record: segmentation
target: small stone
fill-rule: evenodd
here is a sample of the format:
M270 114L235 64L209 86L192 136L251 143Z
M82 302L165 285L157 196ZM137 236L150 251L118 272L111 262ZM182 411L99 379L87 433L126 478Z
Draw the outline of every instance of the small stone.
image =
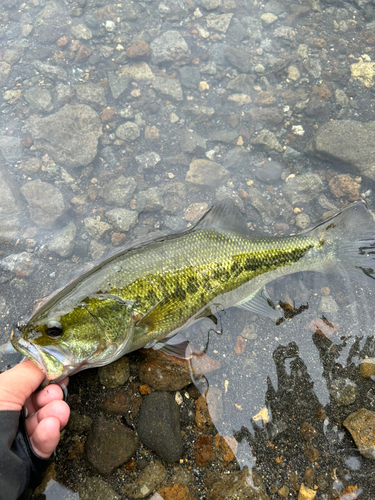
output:
M116 137L120 139L125 141L132 142L136 140L140 135L140 131L138 126L136 123L130 122L126 122L118 127L116 131Z
M163 198L159 188L155 187L148 188L150 189L142 191L137 194L136 199L137 209L141 212L156 212L162 210L164 206Z
M73 432L80 434L84 433L87 430L91 427L92 423L92 418L86 415L71 411L68 424L68 429Z
M297 67L293 66L289 66L288 69L288 79L293 80L291 81L296 81L300 79L300 73Z
M195 421L198 428L204 430L209 430L213 425L209 411L206 398L204 396L200 396L196 402L195 417Z
M323 184L321 178L317 174L309 173L298 175L290 178L285 184L283 188L283 193L284 195L292 205L305 204L316 198L323 190Z
M186 175L185 181L190 190L198 190L203 187L215 189L229 178L229 172L224 167L217 163L207 160L194 160L190 163L189 170Z
M106 250L106 246L101 244L95 240L92 240L89 245L88 252L91 258L91 259L96 260L101 258L105 252Z
M202 467L205 466L214 460L214 453L212 445L213 444L213 440L212 436L208 435L199 435L196 440L194 450L194 457L197 464Z
M78 491L80 500L91 500L94 498L97 500L121 500L121 495L118 495L105 481L98 477L86 477L79 485Z
M275 15L271 13L264 13L260 18L264 26L269 26L278 20L278 17Z
M149 45L146 41L142 40L138 40L129 47L126 52L126 56L131 59L134 59L142 57L146 57L150 54L150 49Z
M336 403L341 406L347 406L353 403L356 399L357 388L356 384L349 379L344 379L334 379L331 384L329 390L331 396Z
M238 355L241 355L245 351L247 343L246 339L245 339L241 336L237 336L236 343L234 348L234 352Z
M233 13L224 14L218 15L213 13L206 16L206 21L208 29L209 28L211 28L223 33L226 33L229 27L230 22L232 17L233 17Z
M137 224L138 220L138 213L132 210L121 208L117 208L107 212L105 214L108 221L113 227L119 231L123 231L126 232L133 228Z
M208 494L207 500L223 500L232 499L245 500L249 499L264 500L269 500L269 496L267 495L265 487L260 477L254 469L249 473L247 466L241 471L236 471L227 476L215 483Z
M102 188L101 193L101 197L108 203L114 205L120 206L124 206L128 204L132 198L134 192L136 187L136 183L133 177L127 177L121 176L116 179L110 181Z
M130 413L134 416L138 414L142 401L142 396L135 389L135 387L128 388L122 387L122 389L117 391L106 398L101 406L101 410L105 413L116 415L122 415Z
M22 186L21 191L25 197L29 205L30 217L36 224L42 227L48 228L52 227L54 223L65 211L67 207L60 191L54 186L48 183L38 180L31 181Z
M309 226L310 222L310 219L308 215L303 213L301 213L296 216L296 224L299 228L304 230L305 229Z
M145 139L151 141L157 141L159 138L159 129L155 126L146 126L145 131Z
M183 101L183 92L180 84L178 80L174 79L159 77L155 77L152 81L153 88L160 94L168 96L177 101Z
M363 378L371 378L375 376L375 358L366 358L361 362L360 367L360 372Z
M252 140L252 144L261 146L265 149L268 150L273 149L279 152L282 152L283 150L282 146L281 146L276 137L275 134L266 129L263 129L263 130L259 132L257 136Z
M70 257L72 255L75 243L77 232L77 228L72 220L69 224L55 234L52 240L48 245L49 251L53 252L59 255L64 258Z
M138 446L138 441L133 431L123 425L111 422L107 422L103 417L99 417L98 421L93 425L86 442L86 455L88 460L95 469L101 474L108 477L115 469L129 460L136 450Z
M125 485L122 490L123 494L132 498L137 499L144 498L148 496L158 488L163 482L167 475L167 471L160 461L152 462L144 468L137 478L133 483Z
M101 108L106 106L106 92L103 86L90 83L83 84L79 84L75 86L75 89L78 101L84 104L87 104L95 108L97 107Z
M333 299L332 295L328 295L322 297L319 304L319 310L323 312L329 313L333 313L339 311L339 307L335 300Z
M187 486L177 483L176 483L171 486L165 486L158 490L159 491L155 494L159 496L155 498L153 497L149 500L193 500L194 498L190 492Z
M100 383L107 388L112 389L124 385L128 379L130 374L129 361L126 356L122 356L122 357L115 361L105 366L99 368L98 372Z
M232 102L239 106L250 104L252 101L250 96L245 94L240 94L234 93L236 94L232 94L226 99L230 102Z
M316 491L306 487L303 482L301 485L298 494L298 500L314 500L317 492Z
M111 242L113 246L120 246L124 244L126 240L126 235L123 233L114 232L111 237Z
M178 406L171 395L166 392L158 391L144 397L140 411L137 430L140 438L143 444L159 455L162 458L168 462L174 462L180 459L182 452L182 443L180 425L180 418Z
M112 226L105 222L92 218L85 218L83 222L84 222L84 226L85 230L89 235L91 237L97 240L98 240L112 229Z
M92 33L90 29L83 23L71 27L71 31L74 37L78 39L88 40L92 38Z
M18 137L6 136L0 136L0 150L2 155L7 162L14 162L20 160L22 155L22 145L21 141Z
M351 75L353 79L358 80L367 88L371 88L375 83L374 79L375 71L375 62L365 62L360 58L359 62L355 63L350 66ZM1 75L1 69L0 72ZM1 76L0 79L1 82Z
M319 450L310 444L308 444L305 449L305 453L308 459L312 462L314 462L318 460L320 456L320 454Z
M343 423L344 426L348 429L356 444L360 453L365 457L371 459L375 459L375 412L363 408L349 415Z
M9 76L11 69L11 65L6 62L0 62L0 86L5 86Z
M152 53L152 59L155 65L165 62L179 63L184 64L190 59L191 53L187 43L178 31L166 31L159 37L153 40L150 46Z
M208 209L208 204L204 202L202 203L194 203L188 206L188 207L185 212L184 218L189 222L193 224L197 222L203 215Z
M308 422L303 422L301 425L301 432L302 436L305 441L310 441L318 435L318 433L312 425L307 423Z
M107 20L105 23L105 27L106 31L111 33L115 31L116 27L116 26L115 22L111 20Z
M333 176L329 183L329 188L332 194L337 198L343 197L347 197L351 201L355 201L359 199L361 185L353 179L350 175L346 174L341 174Z
M254 100L254 104L258 105L259 106L269 106L275 103L277 101L276 100L269 91L263 91L262 92L258 92Z

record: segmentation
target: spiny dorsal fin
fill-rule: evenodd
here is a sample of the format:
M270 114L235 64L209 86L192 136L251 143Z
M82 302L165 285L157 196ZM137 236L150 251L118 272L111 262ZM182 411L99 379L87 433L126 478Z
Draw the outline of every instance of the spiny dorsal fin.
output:
M216 204L200 219L194 228L198 230L205 229L214 229L223 231L239 232L248 235L250 232L244 219L232 199L226 199Z

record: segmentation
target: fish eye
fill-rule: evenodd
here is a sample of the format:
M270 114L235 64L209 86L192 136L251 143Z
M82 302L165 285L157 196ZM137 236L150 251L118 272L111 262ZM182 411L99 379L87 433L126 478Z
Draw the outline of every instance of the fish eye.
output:
M49 337L53 338L57 338L61 336L63 332L63 328L60 322L56 321L49 321L47 324L47 328L46 333Z

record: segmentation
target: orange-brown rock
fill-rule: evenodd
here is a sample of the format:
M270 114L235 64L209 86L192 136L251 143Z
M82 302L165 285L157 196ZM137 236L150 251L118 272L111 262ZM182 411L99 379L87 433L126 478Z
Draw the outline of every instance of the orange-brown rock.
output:
M165 500L194 500L187 486L177 483L173 485L168 487L163 487L156 492Z
M213 438L209 435L199 435L196 440L194 451L194 457L197 464L202 467L206 465L214 460L214 453L212 445Z
M195 419L196 424L199 429L207 430L210 429L213 425L208 408L207 402L205 396L201 396L196 400Z
M349 175L347 174L340 174L333 177L329 182L329 188L332 194L337 198L343 197L347 197L351 201L355 201L359 199L360 184Z
M148 56L150 52L149 44L145 41L144 40L140 40L134 43L127 49L126 54L127 57L133 59Z

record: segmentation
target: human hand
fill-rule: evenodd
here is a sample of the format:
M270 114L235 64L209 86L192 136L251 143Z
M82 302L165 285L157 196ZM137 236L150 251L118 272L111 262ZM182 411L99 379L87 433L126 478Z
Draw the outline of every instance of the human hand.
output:
M60 431L68 422L70 411L69 406L63 400L63 393L60 385L67 385L69 379L65 379L59 384L51 384L40 391L35 392L45 378L44 374L31 360L26 360L0 375L0 411L9 410L19 411L24 407L26 427L34 452L42 458L48 458L57 446L60 436Z

